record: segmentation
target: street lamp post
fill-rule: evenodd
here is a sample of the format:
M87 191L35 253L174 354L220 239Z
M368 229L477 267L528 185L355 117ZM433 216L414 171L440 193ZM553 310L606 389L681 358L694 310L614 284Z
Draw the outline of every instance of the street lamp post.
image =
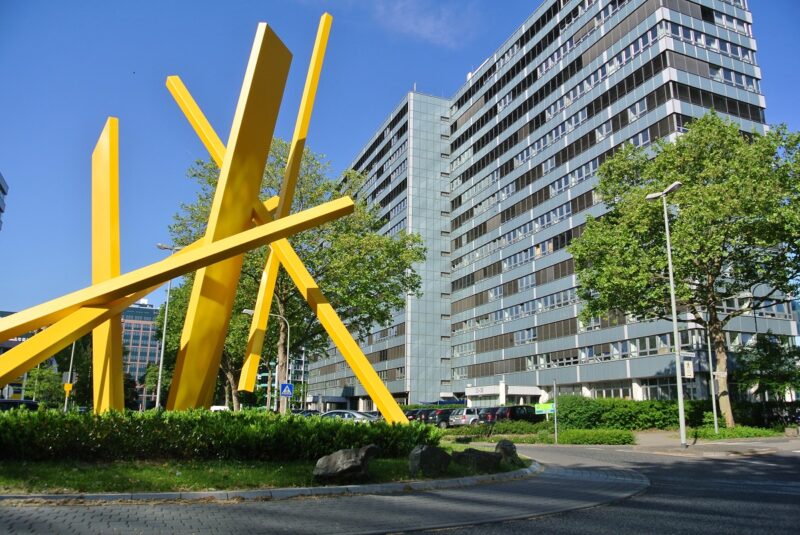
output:
M164 318L160 351L158 376L157 378L156 397L155 404L156 408L160 408L160 396L164 358L165 344L167 333L168 312L172 280L171 278L168 283L167 293L165 305L165 311ZM157 248L170 251L170 256L184 247L181 246L169 246L158 242Z
M290 358L290 325L286 317L280 314L275 313L271 313L268 315L280 318L286 325L287 331L286 354L286 369L288 373ZM275 377L276 383L276 390L279 389L280 379L278 371L281 367L277 364ZM243 309L242 313L252 316L254 315L254 309ZM280 392L278 391L276 398L280 399Z
M666 197L668 194L677 190L682 186L682 182L676 181L661 192L650 193L646 196L646 200L653 201L662 199L666 239L666 245L668 261L668 269L670 289L673 331L673 341L675 349L675 356L676 374L679 415L680 441L682 447L687 448L682 378L680 342L677 319L677 311L672 260L670 235Z
M76 341L73 341L72 345L70 361L68 375L67 383L72 383L72 373L74 357L76 345ZM68 403L70 392L65 390L64 412L67 412L68 407Z

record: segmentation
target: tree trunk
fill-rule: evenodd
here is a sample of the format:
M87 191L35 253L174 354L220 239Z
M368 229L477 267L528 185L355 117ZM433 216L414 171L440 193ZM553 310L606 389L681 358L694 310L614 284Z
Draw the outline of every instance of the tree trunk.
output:
M720 412L725 420L727 428L733 428L735 423L731 405L727 374L727 351L724 333L722 324L715 310L712 306L710 310L708 327L710 332L713 343L716 356L716 370L718 379L717 386L717 393ZM711 380L715 380L712 376Z
M232 403L233 403L233 411L240 411L240 404L239 402L237 385L235 377L233 373L230 369L225 369L224 374L227 382L226 391L226 395L229 389L230 390ZM227 405L227 398L226 403Z
M287 325L282 319L278 318L279 324L279 333L277 345L277 361L276 368L278 391L274 393L278 398L279 413L284 414L287 412L288 402L287 398L280 396L280 385L287 382L287 335ZM283 307L278 306L278 313L283 315Z
M230 407L230 386L227 382L224 385L224 403L226 407Z

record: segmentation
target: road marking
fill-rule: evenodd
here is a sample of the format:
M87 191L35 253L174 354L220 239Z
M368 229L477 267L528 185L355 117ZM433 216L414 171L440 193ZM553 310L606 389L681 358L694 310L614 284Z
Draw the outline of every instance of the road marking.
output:
M740 460L736 461L742 463L747 463L761 465L776 467L781 466L780 464L764 462L765 461L745 460Z

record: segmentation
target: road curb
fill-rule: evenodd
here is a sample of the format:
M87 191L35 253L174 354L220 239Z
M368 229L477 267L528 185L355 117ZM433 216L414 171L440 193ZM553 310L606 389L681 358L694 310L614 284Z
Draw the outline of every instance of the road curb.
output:
M529 467L514 471L449 479L409 481L405 482L359 485L243 490L215 491L132 493L81 493L59 494L12 494L0 495L0 503L7 501L66 503L74 504L84 502L129 502L227 500L244 501L248 500L267 501L282 500L301 497L336 496L347 496L365 494L373 494L378 495L469 487L481 484L506 482L535 476L543 471L543 467L534 461Z

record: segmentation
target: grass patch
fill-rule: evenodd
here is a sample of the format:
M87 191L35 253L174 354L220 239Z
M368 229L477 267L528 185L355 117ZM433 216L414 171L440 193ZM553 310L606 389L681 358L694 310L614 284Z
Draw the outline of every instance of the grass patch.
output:
M155 492L198 491L265 488L302 487L319 485L312 478L315 461L258 461L204 460L190 461L170 460L166 461L116 461L99 463L44 461L0 461L0 493L56 493ZM370 462L370 478L362 483L378 483L410 481L407 458L377 458ZM465 467L451 462L445 478L464 477L476 474ZM465 449L467 445L454 445L443 448L451 453ZM514 467L501 465L500 472L516 469Z
M782 431L770 429L746 426L737 426L733 428L727 428L723 427L719 428L719 434L716 434L713 427L702 427L690 429L689 433L692 437L705 440L719 440L743 438L771 437L784 435Z

